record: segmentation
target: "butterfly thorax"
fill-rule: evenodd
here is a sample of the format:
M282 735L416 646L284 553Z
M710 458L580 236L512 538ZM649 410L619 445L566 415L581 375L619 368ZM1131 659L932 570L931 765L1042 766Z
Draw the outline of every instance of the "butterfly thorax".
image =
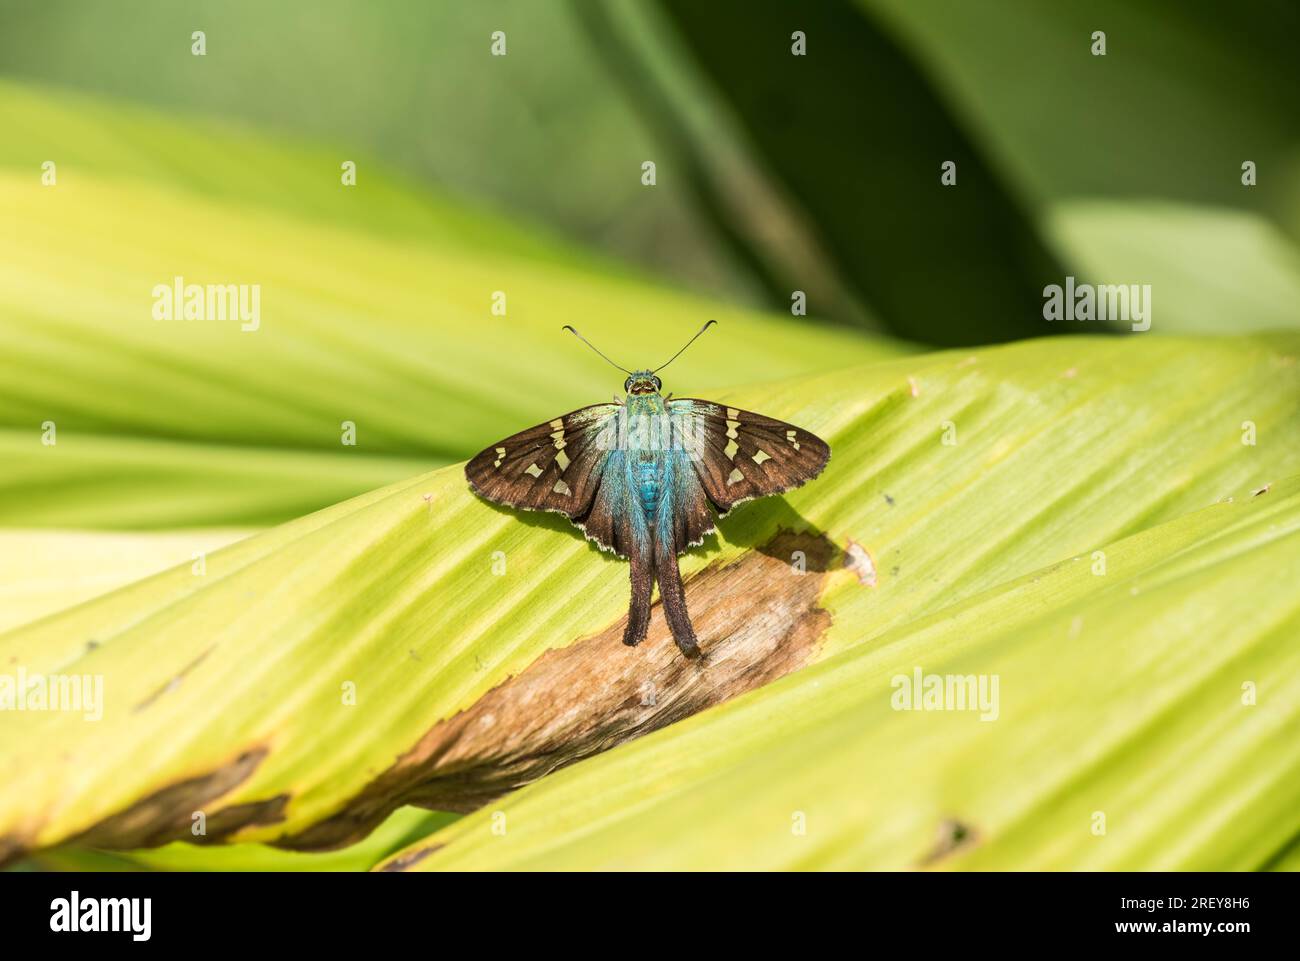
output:
M630 392L624 404L624 416L626 420L626 453L632 493L647 518L651 520L656 516L664 490L665 452L670 448L671 428L667 406L661 394L655 390L648 392Z

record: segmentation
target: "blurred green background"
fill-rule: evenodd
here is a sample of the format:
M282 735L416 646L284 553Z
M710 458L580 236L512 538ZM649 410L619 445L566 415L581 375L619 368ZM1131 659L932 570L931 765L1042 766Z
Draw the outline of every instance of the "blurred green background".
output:
M0 4L0 70L8 77L152 105L184 118L220 117L254 126L279 139L309 139L377 160L419 182L694 289L750 305L786 310L791 289L807 290L815 317L892 331L925 343L980 343L1046 332L1034 312L1041 280L1058 282L1063 272L1161 284L1161 330L1215 330L1293 322L1300 215L1300 146L1297 142L1298 69L1292 47L1300 13L1288 0L1227 5L1210 0L914 2L887 0L809 4L646 2L477 3L136 0L115 3L6 1ZM938 190L938 165L944 158L958 162L959 190ZM648 158L659 164L659 183L650 191L639 182L639 164ZM807 58L789 56L793 29L813 37ZM191 57L188 37L199 28L208 35L207 57ZM489 36L505 30L509 55L488 57ZM1106 57L1089 53L1093 30L1107 31ZM1239 183L1245 159L1259 167L1257 187ZM1244 295L1251 309L1223 314Z

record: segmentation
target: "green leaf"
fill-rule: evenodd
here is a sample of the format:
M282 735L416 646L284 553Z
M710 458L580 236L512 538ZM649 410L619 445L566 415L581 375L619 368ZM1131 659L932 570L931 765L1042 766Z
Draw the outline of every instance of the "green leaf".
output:
M762 169L773 178L815 236L840 284L854 294L890 331L913 340L946 346L984 343L1056 333L1042 320L1042 289L1065 274L1016 195L1014 185L996 169L918 61L871 16L849 3L811 4L795 9L777 0L731 4L701 4L683 0L662 0L662 8L714 92L738 119ZM805 35L806 55L792 53L795 30ZM948 185L940 181L950 161L957 180Z
M757 248L774 203L757 186L768 173L823 247L832 272L894 331L924 343L959 344L1068 331L1043 323L1041 290L1071 274L1088 283L1153 285L1157 331L1189 333L1232 331L1300 326L1295 291L1300 282L1300 179L1291 91L1300 85L1300 71L1289 40L1299 24L1295 4L1262 0L1249 8L1160 0L1137 5L1119 0L989 0L976 4L867 0L795 10L775 0L739 5L662 0L688 54L685 65L662 64L657 71L676 108L664 123L691 129L687 152L713 168L712 191L751 218L746 235ZM956 163L956 185L940 186L940 163ZM803 244L770 255L789 270L800 249ZM806 56L790 52L795 29L806 35ZM1093 56L1094 30L1106 34L1106 55ZM735 113L742 135L718 137ZM713 84L680 80L694 68ZM1253 184L1243 184L1245 163L1254 164ZM683 119L701 111L707 119L687 124ZM711 110L709 93L725 103ZM729 155L717 160L720 138Z
M151 530L222 525L267 526L376 487L427 469L434 458L385 456L341 446L338 451L302 450L100 434L94 431L57 430L57 445L45 446L40 427L0 429L0 455L7 468L0 480L0 524L16 527L104 528L123 530Z
M1074 255L1084 278L1109 278L1112 284L1149 284L1152 331L1214 334L1224 332L1229 317L1231 333L1300 327L1300 250L1274 225L1258 213L1166 203L1092 200L1055 204L1047 220L1052 233Z
M1153 331L1190 333L1300 326L1295 294L1300 281L1300 162L1297 158L1293 89L1300 85L1300 67L1289 39L1300 26L1296 5L1266 0L1243 6L1161 0L1138 4L1115 0L1001 0L980 4L913 3L908 0L859 0L857 4L917 58L965 129L984 146L989 159L1037 213L1040 229L1084 281L1109 284L1151 283L1156 304ZM1092 55L1095 30L1106 34L1106 55ZM1245 162L1254 164L1254 184L1243 184Z
M253 208L379 235L409 238L463 250L489 251L593 265L602 261L489 213L467 207L395 173L378 160L326 145L273 139L241 125L156 111L102 97L0 81L0 114L10 135L0 147L0 165L26 182L40 183L44 162L55 163L56 190L35 193L33 199L50 199L83 182L112 181L142 187L149 186L243 210ZM357 188L344 190L340 179L345 155L358 163ZM184 225L184 216L172 215L171 224ZM148 235L142 224L130 233Z
M1078 555L923 617L734 702L546 779L395 854L389 865L419 870L542 869L894 869L936 867L989 870L1249 870L1267 865L1300 830L1300 653L1293 642L1300 624L1300 480L1299 476L1252 497L1250 492L1106 546L1104 574L1096 556ZM936 700L930 710L910 698L916 675L970 680L971 701Z
M502 511L472 497L457 465L397 483L231 545L208 556L203 577L185 565L0 637L0 663L17 672L103 677L103 719L68 711L17 711L0 732L0 762L13 773L0 797L0 848L13 856L63 843L133 848L183 837L196 810L206 811L210 840L263 841L310 849L356 840L401 803L464 811L575 760L655 729L798 668L849 651L875 652L885 636L1055 562L1092 551L1250 488L1300 473L1300 425L1293 416L1300 339L1281 335L1230 339L1065 339L893 360L815 377L719 392L715 398L787 419L827 437L835 453L823 477L788 496L749 504L721 523L720 536L683 559L689 601L710 660L707 686L676 653L658 614L646 644L629 650L616 641L626 602L626 567L591 547L559 517ZM1243 576L1260 582L1248 606L1280 618L1286 593L1270 586L1289 569L1280 547L1262 548ZM1271 647L1249 632L1223 648L1223 656L1259 649L1261 671L1272 668ZM1159 664L1136 657L1113 670L1140 669L1137 683L1164 684ZM1183 619L1151 640L1194 647ZM1129 610L1117 602L1103 611L1109 637ZM1194 579L1211 613L1221 599L1206 592L1205 573ZM806 553L807 574L795 576L792 544ZM940 664L944 648L920 646L915 655ZM1248 630L1241 603L1220 604ZM1009 677L1041 666L1008 660ZM1110 701L1078 709L1103 718Z
M1248 211L1270 218L1292 237L1300 236L1300 209L1294 193L1300 169L1296 153L1294 89L1300 84L1300 68L1290 39L1300 27L1300 10L1284 0L1258 0L1246 5L1156 0L1136 5L1122 0L993 0L980 4L915 3L908 0L856 0L858 6L886 29L920 61L966 129L984 145L998 168L1037 207L1078 200L1120 200ZM1256 187L1242 186L1242 164L1250 159L1259 171ZM1094 31L1106 33L1106 55L1093 56Z
M490 5L385 3L320 5L314 0L231 0L203 6L201 27L210 41L204 58L190 55L195 8L167 0L136 0L130 19L107 7L76 5L77 31L66 29L72 7L59 4L0 11L0 59L7 75L157 106L178 117L215 115L254 124L283 140L308 135L335 146L319 150L322 163L301 167L286 185L269 175L264 150L234 150L213 154L201 136L156 141L126 157L127 166L190 167L194 185L214 188L238 203L255 197L277 204L316 192L315 212L330 220L346 209L353 223L371 217L441 233L448 225L430 222L422 205L398 193L339 206L336 173L344 157L359 161L359 186L375 188L373 156L508 215L515 225L482 232L480 247L529 241L518 225L535 220L582 239L593 249L616 250L630 262L725 292L743 289L686 202L675 173L647 191L637 177L642 159L663 155L608 81L574 24L569 5L515 0ZM107 164L124 156L93 122L57 152L39 150L44 126L20 133L37 161L73 154L79 163ZM510 35L509 57L488 57L491 34L500 29ZM467 219L466 227L491 222L481 212ZM554 255L553 244L531 244Z
M179 564L191 564L198 558L248 535L249 531L215 530L138 534L64 531L32 531L0 530L0 633L100 595Z

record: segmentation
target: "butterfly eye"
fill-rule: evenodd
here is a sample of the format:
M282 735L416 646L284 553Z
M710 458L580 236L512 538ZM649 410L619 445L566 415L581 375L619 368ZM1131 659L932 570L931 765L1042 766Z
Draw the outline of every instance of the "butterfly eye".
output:
M661 391L662 387L662 382L657 376L653 378L655 386L656 391Z
M624 391L626 392L630 390L632 380L630 377L625 380L624 387Z

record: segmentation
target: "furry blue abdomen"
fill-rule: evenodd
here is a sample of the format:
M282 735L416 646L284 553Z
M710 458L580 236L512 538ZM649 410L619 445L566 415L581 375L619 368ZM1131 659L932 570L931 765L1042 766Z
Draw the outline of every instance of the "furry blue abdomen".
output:
M658 464L653 461L641 461L637 466L637 488L641 507L647 517L653 517L656 512L661 492Z
M657 394L629 396L626 403L625 414L627 425L628 480L633 508L639 507L642 517L648 522L654 521L668 492L669 479L666 475L665 461L671 438L671 429L664 400Z

